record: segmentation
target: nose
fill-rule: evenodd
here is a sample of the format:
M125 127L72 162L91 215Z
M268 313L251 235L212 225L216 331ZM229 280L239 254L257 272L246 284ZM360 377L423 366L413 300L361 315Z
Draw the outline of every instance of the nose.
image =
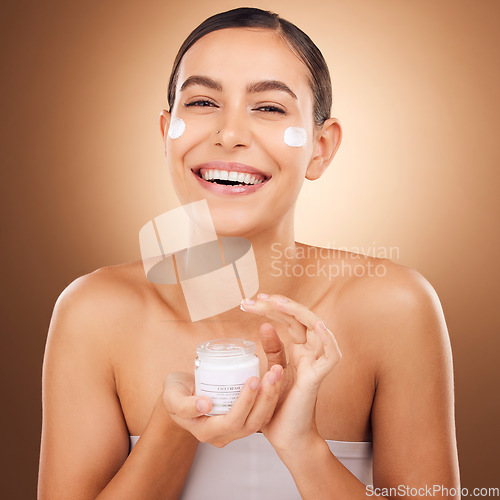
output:
M221 115L217 123L217 129L214 133L214 144L227 150L247 148L251 142L251 132L245 110L233 109L225 109Z

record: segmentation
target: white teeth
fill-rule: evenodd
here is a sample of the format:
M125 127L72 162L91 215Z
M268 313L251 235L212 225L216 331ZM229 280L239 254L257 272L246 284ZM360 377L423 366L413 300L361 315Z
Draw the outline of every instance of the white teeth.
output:
M242 184L246 184L253 185L262 183L264 179L258 179L257 181L257 176L249 173L232 171L221 170L215 169L203 169L203 173L200 174L202 178L207 181L216 179L233 181Z

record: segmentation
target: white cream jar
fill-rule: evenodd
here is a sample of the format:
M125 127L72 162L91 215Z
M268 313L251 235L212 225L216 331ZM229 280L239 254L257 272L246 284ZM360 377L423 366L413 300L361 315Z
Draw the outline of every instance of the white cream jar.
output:
M197 346L197 357L195 361L195 385L196 395L209 397L214 405L209 415L220 415L228 412L237 398L241 389L248 378L254 376L259 377L259 359L255 354L256 346L253 342L240 339L219 339L208 341Z

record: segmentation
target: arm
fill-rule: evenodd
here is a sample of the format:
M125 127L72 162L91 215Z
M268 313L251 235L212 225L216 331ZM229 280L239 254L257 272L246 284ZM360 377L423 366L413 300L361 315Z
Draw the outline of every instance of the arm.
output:
M385 282L379 280L363 286L363 311L360 310L359 295L347 297L345 309L356 308L346 312L355 318L354 327L377 339L377 388L372 410L372 422L374 441L374 488L397 488L401 485L417 489L442 485L448 488L459 488L458 466L455 437L451 351L443 315L436 295L430 286L418 273L399 268L395 276ZM336 459L315 429L314 413L317 391L297 391L300 374L298 370L295 383L268 427L278 422L277 431L284 426L280 420L289 423L288 433L268 432L268 438L291 473L303 498L332 498L347 499L366 498L367 488ZM271 300L266 304L257 302L249 311L289 323L291 329L299 332L301 327L312 329L309 316L313 313L297 303L282 304L277 300ZM439 490L433 496L439 499Z
M109 290L99 277L90 275L76 281L61 296L56 305L49 331L43 370L43 421L39 481L39 499L60 499L121 498L176 498L181 491L197 446L197 439L171 422L160 398L143 435L129 457L129 435L115 388L113 368L110 353L111 321L103 316L103 309L112 309L119 315L134 305L117 290ZM123 299L119 305L110 303L111 291L117 293Z
M288 366L284 347L272 325L267 323L263 324L260 329L263 345L267 347L268 352L274 352L276 357L268 356L271 362L279 362L286 367L285 374L284 393L280 398L280 403L270 423L261 430L273 446L280 458L289 470L303 499L346 499L366 498L366 487L340 463L331 452L327 444L317 431L315 419L315 408L320 386L326 376L340 360L342 356L334 336L317 316L304 306L284 297L275 295L263 296L259 294L256 301L242 301L242 310L264 316L286 323L293 342L289 355Z
M276 367L265 375L261 383L255 378L248 380L231 412L222 417L205 417L211 406L210 399L193 396L194 376L187 374L170 374L152 412L149 422L129 456L129 435L115 386L112 353L115 342L112 331L115 324L141 317L142 302L135 296L129 297L123 284L113 285L95 273L75 281L61 296L56 305L49 331L43 370L43 422L39 482L39 499L140 498L177 498L181 492L192 462L199 440L221 446L257 431L271 419L280 391L281 367Z
M111 499L134 499L138 498L159 499L175 499L179 497L187 477L199 442L191 434L173 423L164 405L162 396L157 401L148 425L130 454L114 477L96 498L100 500Z
M426 280L414 271L406 270L407 285L402 284L391 314L380 320L381 361L377 379L377 388L372 410L372 424L374 440L374 484L380 487L396 487L401 484L416 488L440 486L459 489L459 473L455 433L452 353L444 316L436 293ZM441 498L440 492L436 491L433 498Z

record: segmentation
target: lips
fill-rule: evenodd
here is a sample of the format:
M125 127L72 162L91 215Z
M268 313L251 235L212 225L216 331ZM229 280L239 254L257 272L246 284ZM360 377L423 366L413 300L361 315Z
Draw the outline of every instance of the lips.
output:
M270 173L267 173L245 164L233 162L212 161L201 164L191 169L194 175L203 188L218 194L243 195L252 193L262 188L272 177ZM212 179L205 180L202 176L207 177L206 172L216 172ZM244 185L242 180L243 178L247 181L254 182L253 184ZM232 186L231 182L236 182ZM223 171L224 175L219 174ZM242 174L246 174L244 178Z
M220 170L240 172L258 175L264 177L266 181L271 178L271 174L267 173L245 164L234 162L229 162L214 161L210 162L207 162L196 166L191 169L197 176L202 168L207 169L215 169Z

